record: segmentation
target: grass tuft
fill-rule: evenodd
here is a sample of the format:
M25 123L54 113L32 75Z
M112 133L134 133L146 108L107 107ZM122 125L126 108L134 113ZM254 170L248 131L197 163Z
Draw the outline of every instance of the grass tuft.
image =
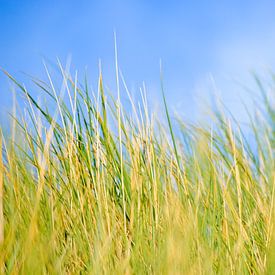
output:
M48 273L141 274L145 273L164 274L226 274L244 274L273 273L275 260L274 201L275 171L274 151L275 147L275 107L268 97L263 84L255 77L262 96L262 101L257 103L260 108L250 115L251 120L250 127L251 135L248 140L237 121L230 118L224 110L215 111L211 120L212 125L192 125L179 120L172 122L162 87L163 100L167 123L160 121L148 111L146 98L141 94L141 104L134 104L122 75L117 68L118 99L114 99L104 91L103 79L100 71L97 93L90 91L86 77L83 85L79 84L77 72L73 77L58 63L62 77L62 87L59 94L47 70L48 82L33 79L33 83L55 107L56 111L39 102L28 90L9 74L5 72L25 98L27 106L24 111L15 110L12 120L11 135L0 134L0 145L2 152L0 156L0 260L1 272L12 273ZM131 109L125 110L121 103L119 81L123 84L129 98Z

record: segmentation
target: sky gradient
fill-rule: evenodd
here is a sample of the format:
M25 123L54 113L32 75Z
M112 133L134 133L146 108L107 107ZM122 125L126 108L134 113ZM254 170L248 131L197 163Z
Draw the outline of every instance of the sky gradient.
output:
M160 101L160 84L159 61L162 60L164 71L164 83L169 106L185 117L190 118L198 106L197 101L208 95L209 91L220 90L225 102L237 116L242 116L240 97L245 101L250 95L242 90L237 82L252 86L251 71L256 71L264 74L275 66L275 1L145 1L61 1L16 1L0 0L0 66L28 85L28 81L22 71L45 79L42 59L49 63L55 62L57 57L63 62L71 55L73 67L83 74L86 66L92 86L96 86L99 58L102 63L105 84L115 89L114 29L116 31L119 63L129 88L135 93L145 80L147 88L147 97L152 101ZM11 100L9 83L6 77L0 74L0 106L9 106Z

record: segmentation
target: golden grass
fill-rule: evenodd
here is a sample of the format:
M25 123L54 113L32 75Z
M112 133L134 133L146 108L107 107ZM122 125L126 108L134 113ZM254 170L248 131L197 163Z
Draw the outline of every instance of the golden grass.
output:
M274 188L275 181L274 148L274 107L264 96L261 119L254 115L250 128L253 133L251 140L247 141L239 126L235 124L221 111L215 113L212 122L214 127L187 124L180 120L173 123L164 98L167 123L157 120L155 115L149 112L144 94L141 95L142 104L136 105L129 96L131 110L125 111L118 95L118 100L107 99L100 74L97 94L93 94L86 83L82 86L60 66L64 96L69 102L58 95L49 74L48 84L34 78L35 85L46 94L55 106L56 112L49 111L46 104L38 103L29 91L8 75L25 97L28 104L22 115L13 116L14 126L11 135L3 135L2 152L0 162L0 262L3 272L9 273L44 274L76 273L111 274L226 274L254 274L272 272L274 267ZM117 76L117 81L122 80L124 87L129 95L123 76Z

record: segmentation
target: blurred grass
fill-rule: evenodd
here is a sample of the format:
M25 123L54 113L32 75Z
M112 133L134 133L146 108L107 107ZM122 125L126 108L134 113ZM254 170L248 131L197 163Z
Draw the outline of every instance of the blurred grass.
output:
M59 65L63 81L60 96L48 72L48 83L33 78L34 85L56 106L56 112L49 111L48 105L38 102L26 88L5 72L25 98L27 106L23 111L14 109L10 136L2 134L0 140L2 151L0 162L0 261L1 271L6 273L43 274L80 273L107 274L245 274L275 274L274 192L275 176L274 150L275 146L275 108L258 78L257 82L262 94L262 101L257 101L260 107L251 116L250 128L253 134L248 141L237 123L231 120L222 109L212 114L211 125L191 125L180 120L173 123L164 97L164 104L167 124L148 111L146 97L141 93L141 104L135 104L128 91L122 75L121 79L129 96L131 110L125 110L118 95L117 101L105 93L101 73L96 94L89 90L87 81L82 85L78 84L77 75L73 77Z

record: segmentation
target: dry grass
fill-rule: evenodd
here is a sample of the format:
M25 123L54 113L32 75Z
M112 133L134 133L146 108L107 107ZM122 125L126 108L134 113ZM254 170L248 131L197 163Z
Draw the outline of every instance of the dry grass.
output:
M212 119L213 127L186 124L182 121L172 122L165 102L167 122L158 121L154 115L149 113L145 96L141 94L141 104L136 106L130 96L131 110L125 111L119 100L106 99L100 74L97 93L92 93L86 84L81 85L60 66L63 79L60 98L49 74L48 83L34 79L37 88L44 92L56 107L55 113L48 110L47 105L39 103L27 90L9 75L10 78L24 95L28 106L22 113L18 109L10 135L3 135L2 144L3 162L0 158L0 266L8 273L38 274L43 273L58 274L62 273L125 274L256 274L274 271L274 255L273 242L275 165L274 160L274 135L275 114L274 108L263 92L261 115L253 116L250 127L253 134L251 140L247 141L240 128L221 111L214 113Z

